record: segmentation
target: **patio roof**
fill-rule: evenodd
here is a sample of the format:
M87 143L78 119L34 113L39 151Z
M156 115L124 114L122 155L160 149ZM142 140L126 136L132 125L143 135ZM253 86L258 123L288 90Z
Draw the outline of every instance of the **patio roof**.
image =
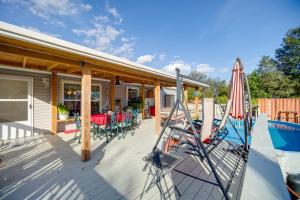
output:
M71 74L81 74L81 63L84 62L91 67L93 76L110 79L112 77L118 76L128 82L137 82L149 84L153 84L159 80L162 86L175 86L176 82L176 76L172 74L121 58L98 51L82 46L30 30L0 21L0 63L5 64L34 68L37 68L41 70L54 70ZM191 87L208 87L208 85L195 80L190 80L184 79L184 85Z

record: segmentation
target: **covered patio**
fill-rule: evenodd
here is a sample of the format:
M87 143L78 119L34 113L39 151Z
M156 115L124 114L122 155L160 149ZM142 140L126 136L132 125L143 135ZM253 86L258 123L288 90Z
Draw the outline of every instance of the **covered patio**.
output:
M82 136L81 151L81 160L84 161L90 160L91 156L91 91L93 85L93 81L99 81L104 87L102 82L106 82L106 92L101 99L109 99L109 106L111 111L115 111L116 107L116 82L120 81L127 84L139 84L141 89L140 96L143 101L145 100L145 87L154 87L155 115L153 133L159 133L160 127L161 87L175 86L177 78L173 75L126 60L65 41L2 22L0 22L0 74L6 77L16 73L16 78L25 76L34 83L31 87L32 93L29 88L28 96L31 96L31 103L28 99L28 113L33 112L31 119L31 123L25 124L26 130L24 132L39 130L39 133L44 132L50 132L57 135L59 123L64 122L58 119L57 107L64 95L59 88L63 87L60 83L60 78L65 76L71 79L79 79L81 87L80 112L82 122L81 127ZM192 80L184 80L185 93L187 94L187 88L192 87L197 89L209 86ZM12 130L11 128L19 130L19 127L11 127L6 125L8 132ZM1 135L4 135L5 129L1 128ZM196 107L198 107L198 98L196 98ZM43 105L39 107L36 101ZM143 108L142 114L143 118L145 113ZM36 94L41 93L41 97ZM20 135L18 132L14 135ZM49 86L49 90L45 89Z

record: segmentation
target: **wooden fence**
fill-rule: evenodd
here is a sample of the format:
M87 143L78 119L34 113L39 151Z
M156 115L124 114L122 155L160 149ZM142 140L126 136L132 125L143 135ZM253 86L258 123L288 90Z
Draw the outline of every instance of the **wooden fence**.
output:
M299 123L300 119L299 120L300 114L300 98L272 98L270 99L258 99L259 111L260 112L262 113L266 113L269 119L275 120L288 121L290 122Z

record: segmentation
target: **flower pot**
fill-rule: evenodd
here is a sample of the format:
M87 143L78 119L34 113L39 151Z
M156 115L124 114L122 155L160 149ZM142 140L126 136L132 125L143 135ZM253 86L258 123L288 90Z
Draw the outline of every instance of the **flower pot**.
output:
M62 120L67 120L69 118L69 114L61 113L59 113L59 119Z

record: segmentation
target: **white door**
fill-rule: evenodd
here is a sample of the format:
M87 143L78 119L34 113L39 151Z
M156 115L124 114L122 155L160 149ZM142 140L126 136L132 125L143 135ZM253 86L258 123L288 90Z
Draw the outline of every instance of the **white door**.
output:
M0 138L5 140L26 137L31 136L33 132L32 119L33 108L32 107L32 79L30 78L16 77L0 75Z

